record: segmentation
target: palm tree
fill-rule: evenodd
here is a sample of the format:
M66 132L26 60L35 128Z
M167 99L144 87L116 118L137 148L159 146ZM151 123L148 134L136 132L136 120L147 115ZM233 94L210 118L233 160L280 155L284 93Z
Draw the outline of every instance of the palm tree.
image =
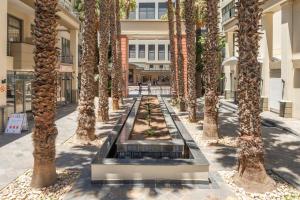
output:
M196 34L195 30L196 26L195 5L195 0L186 0L185 3L185 17L186 31L187 43L186 41L188 51L187 52L187 63L188 85L188 104L189 118L190 122L196 122L197 120L196 109L197 105L196 88Z
M117 43L116 16L116 0L111 0L110 17L110 33L111 37L110 38L111 42L112 54L112 102L113 100L112 104L113 110L119 110L119 79L120 81L119 72L119 64L117 48Z
M99 32L100 36L99 43L99 92L98 113L97 115L98 121L106 122L109 121L109 112L108 91L108 49L109 43L110 21L110 0L101 0L100 3L100 16L101 22Z
M124 81L122 75L122 61L121 44L121 25L120 21L121 15L120 0L116 0L116 6L115 10L116 14L116 21L117 39L117 60L118 70L117 70L119 74L118 73L119 81L119 87L118 85L119 93L119 97L121 101L121 104L124 104L123 99L123 93L122 93L124 86Z
M82 140L92 140L96 139L95 132L95 121L94 88L90 86L94 85L94 69L96 65L96 48L97 40L96 17L96 0L84 0L84 16L82 38L83 38L82 45L83 52L80 64L82 70L81 81L81 85L80 98L78 108L79 113L78 116L78 126L76 131L77 137Z
M177 73L178 79L177 77L178 83L178 99L179 109L181 112L185 111L185 100L184 75L184 59L182 51L182 40L181 21L181 17L180 0L176 0L176 8L175 12L176 18L176 22L177 42Z
M177 91L176 72L176 65L175 44L175 40L174 35L175 37L174 22L174 13L173 4L172 0L168 0L168 17L169 31L170 49L170 55L171 65L170 63L171 71L171 92L172 104L175 105L177 101L177 97L178 95Z
M238 16L238 38L239 56L238 67L239 71L238 82L238 87L239 125L240 123L239 131L240 133L239 142L238 172L234 178L235 183L250 191L253 189L258 192L271 191L274 187L275 183L267 174L264 165L264 149L261 135L260 102L261 67L258 61L260 33L259 32L260 27L259 23L262 11L259 0L239 0L237 4Z
M205 93L204 120L203 127L203 137L206 139L214 139L218 138L218 110L217 106L218 102L218 79L219 57L218 46L219 44L218 39L219 41L218 16L218 0L206 0L206 14L205 18L207 31L206 41L204 45L204 71Z
M32 108L34 119L35 127L32 135L34 148L33 157L34 157L33 176L32 175L31 186L39 188L49 186L55 183L56 179L55 154L56 154L55 147L55 142L58 131L55 124L56 100L57 83L56 85L57 77L56 66L58 58L58 51L56 47L57 35L57 16L56 16L58 1L56 0L36 0L35 5L35 27L34 31L35 45L34 57L35 65L35 76L33 82L33 91Z

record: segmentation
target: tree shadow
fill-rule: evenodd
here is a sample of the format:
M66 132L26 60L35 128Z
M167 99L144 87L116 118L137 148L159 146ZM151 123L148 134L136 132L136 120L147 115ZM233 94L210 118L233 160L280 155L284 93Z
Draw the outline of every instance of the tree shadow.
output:
M29 127L27 131L22 131L22 134L0 134L0 148L25 136L32 133L34 126L34 122L32 117L28 117L28 125ZM63 105L57 107L56 117L56 121L68 115L76 110L77 106L77 104L66 104L68 105Z

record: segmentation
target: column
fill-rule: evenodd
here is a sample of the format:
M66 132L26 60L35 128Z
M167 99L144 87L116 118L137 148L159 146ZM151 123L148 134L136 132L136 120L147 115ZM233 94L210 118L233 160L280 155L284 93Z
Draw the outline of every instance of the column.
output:
M6 101L7 87L7 61L6 63L7 57L7 0L1 0L0 13L0 25L1 29L0 34L0 81L0 134L5 127L5 125L7 120L6 109Z
M225 82L224 91L225 95L225 99L231 99L233 96L232 86L231 79L231 68L230 64L226 64L226 62L224 66L225 79L224 84ZM233 53L233 33L231 32L227 32L226 35L226 39L225 54L226 52L225 58L226 56L225 60L227 60L233 57L234 56Z
M266 111L269 110L268 100L269 98L269 90L270 84L269 86L270 76L270 62L272 58L273 54L273 13L265 13L262 17L262 31L261 50L263 63L262 64L262 78L261 99L261 105L262 111Z
M129 93L128 86L128 72L129 68L128 59L128 40L127 36L123 35L121 37L121 45L122 63L122 75L124 83L122 88L123 94L124 97L128 97L128 91Z
M292 92L293 90L293 83L294 79L293 74L294 72L292 58L292 51L293 31L292 27L293 23L293 2L294 1L290 0L285 3L281 4L281 59L282 57L281 66L281 77L284 83L283 88L283 98L280 102L280 116L283 117L289 118L293 116L292 112L293 104L292 100L293 96Z
M71 54L73 57L73 70L72 89L72 103L77 102L79 94L78 91L78 77L79 63L78 65L79 59L79 53L78 49L79 43L79 38L78 36L79 32L80 31L75 29L70 31L70 46Z

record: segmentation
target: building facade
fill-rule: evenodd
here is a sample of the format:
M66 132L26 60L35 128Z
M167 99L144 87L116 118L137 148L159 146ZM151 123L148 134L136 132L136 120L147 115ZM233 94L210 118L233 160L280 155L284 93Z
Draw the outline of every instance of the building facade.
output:
M130 17L121 21L122 47L122 62L124 78L127 85L125 86L132 85L136 85L139 83L146 84L150 82L154 85L169 85L171 72L170 67L170 59L169 30L167 18L167 4L166 0L136 0L136 9L130 13ZM182 23L183 42L182 40L185 68L185 78L186 76L186 52L185 29L184 23Z
M34 64L33 55L34 48L32 31L34 27L34 0L1 0L0 5L0 25L1 29L0 36L0 112L0 126L2 129L9 114L14 113L26 112L31 111L31 84L33 77ZM75 102L77 98L78 78L78 67L79 53L78 49L79 43L79 33L80 23L76 14L73 9L74 0L59 0L59 12L57 13L59 20L57 46L60 50L60 58L57 66L58 78L57 98L58 103L66 103Z
M261 64L262 69L261 86L262 109L265 111L271 111L277 113L283 117L291 118L291 117L300 119L300 19L300 0L266 0L263 5L263 13L261 21L261 33L260 50L258 59ZM222 21L221 25L226 38L226 56L222 68L225 75L225 99L235 98L237 89L237 72L238 50L235 42L236 38L237 23L235 5L235 0L223 0L220 7L221 9Z

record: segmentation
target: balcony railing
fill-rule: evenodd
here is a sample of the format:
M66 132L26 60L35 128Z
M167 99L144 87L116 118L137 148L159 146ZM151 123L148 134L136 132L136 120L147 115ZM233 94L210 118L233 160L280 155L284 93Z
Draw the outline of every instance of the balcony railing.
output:
M60 56L60 63L67 64L73 64L73 56Z
M75 17L78 19L79 17L78 12L75 11L73 6L71 2L68 0L59 0L59 4L70 13Z
M144 70L147 71L169 71L170 69L171 68L167 65L155 65L153 66L148 66L144 67Z

